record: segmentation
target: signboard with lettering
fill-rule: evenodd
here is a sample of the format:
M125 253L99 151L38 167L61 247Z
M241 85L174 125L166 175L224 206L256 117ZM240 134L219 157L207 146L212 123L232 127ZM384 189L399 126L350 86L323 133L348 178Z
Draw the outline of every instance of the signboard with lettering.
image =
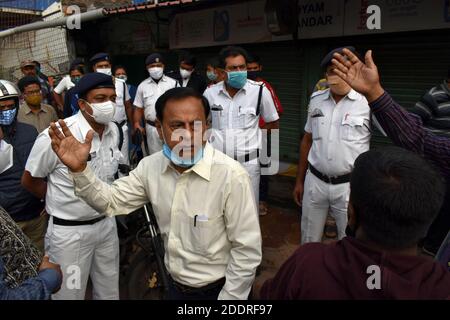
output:
M307 39L365 34L425 30L450 28L450 0L298 0L298 9L299 39ZM278 28L272 26L273 20L269 13L265 12L266 0L253 0L238 4L218 7L185 13L177 14L169 26L170 44L171 49L246 43L254 43L287 40L293 39L291 35L277 36L269 32ZM371 5L377 5L379 18L379 28L368 28L367 22L369 18L377 18L367 13L367 8Z
M237 43L247 43L272 41L272 35L268 29L264 9L265 1L249 1L244 3L202 10L193 12L177 14L169 26L170 44L171 49L205 46L223 45Z
M299 0L299 38L303 39L310 38L316 38L340 36L344 35L343 34L344 4L344 0L323 1L303 0Z
M396 32L450 28L450 0L354 0L348 0L345 9L345 13L344 34L347 35ZM381 22L380 29L370 30L366 27L367 18L370 16L366 13L368 5L376 5L380 8Z

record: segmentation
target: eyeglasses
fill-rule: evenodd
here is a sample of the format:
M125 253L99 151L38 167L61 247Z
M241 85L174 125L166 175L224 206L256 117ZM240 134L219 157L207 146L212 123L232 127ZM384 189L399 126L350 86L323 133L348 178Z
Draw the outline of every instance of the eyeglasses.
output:
M40 90L35 90L33 91L29 91L24 94L29 96L33 95L39 95L43 92Z

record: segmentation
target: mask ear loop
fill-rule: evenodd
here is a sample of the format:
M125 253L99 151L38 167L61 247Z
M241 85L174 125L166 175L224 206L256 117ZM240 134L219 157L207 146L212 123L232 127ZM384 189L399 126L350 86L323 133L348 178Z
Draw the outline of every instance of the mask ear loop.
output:
M84 111L80 109L80 111L81 111L87 114L88 115L95 121L95 117L88 112L87 112L86 108ZM88 102L84 99L80 99L82 98L78 99L81 100L85 102L85 103L91 107L91 109L93 109L90 103Z

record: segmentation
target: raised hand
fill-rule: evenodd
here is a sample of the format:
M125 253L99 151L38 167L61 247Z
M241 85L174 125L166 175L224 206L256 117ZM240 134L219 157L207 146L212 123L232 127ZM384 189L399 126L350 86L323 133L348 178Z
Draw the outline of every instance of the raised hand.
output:
M86 167L88 158L94 133L91 129L87 134L84 143L79 142L72 134L66 124L63 120L59 120L58 122L63 132L57 127L55 123L50 124L49 132L52 148L62 162L73 172L82 172Z
M367 100L371 102L375 100L383 94L384 90L381 86L378 70L372 58L372 51L370 50L366 52L365 59L365 63L359 60L357 56L346 48L342 50L344 55L338 53L334 53L332 63L335 67L334 72L351 86L356 91L366 96Z

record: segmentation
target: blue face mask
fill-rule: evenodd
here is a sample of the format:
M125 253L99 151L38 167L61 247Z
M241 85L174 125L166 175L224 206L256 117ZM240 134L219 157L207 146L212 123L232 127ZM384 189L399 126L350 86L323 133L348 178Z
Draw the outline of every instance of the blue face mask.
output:
M11 125L15 118L17 109L15 108L13 109L2 111L0 113L0 125L4 125L7 126Z
M246 83L247 81L247 71L234 71L232 72L227 72L228 76L227 84L236 89L242 89Z
M215 81L217 80L217 76L215 72L207 72L207 78L211 81Z
M176 154L172 152L172 151L166 143L163 143L163 147L162 149L164 156L177 166L184 168L189 168L193 166L199 161L203 158L203 148L197 151L194 158L192 159L186 160L180 157Z

